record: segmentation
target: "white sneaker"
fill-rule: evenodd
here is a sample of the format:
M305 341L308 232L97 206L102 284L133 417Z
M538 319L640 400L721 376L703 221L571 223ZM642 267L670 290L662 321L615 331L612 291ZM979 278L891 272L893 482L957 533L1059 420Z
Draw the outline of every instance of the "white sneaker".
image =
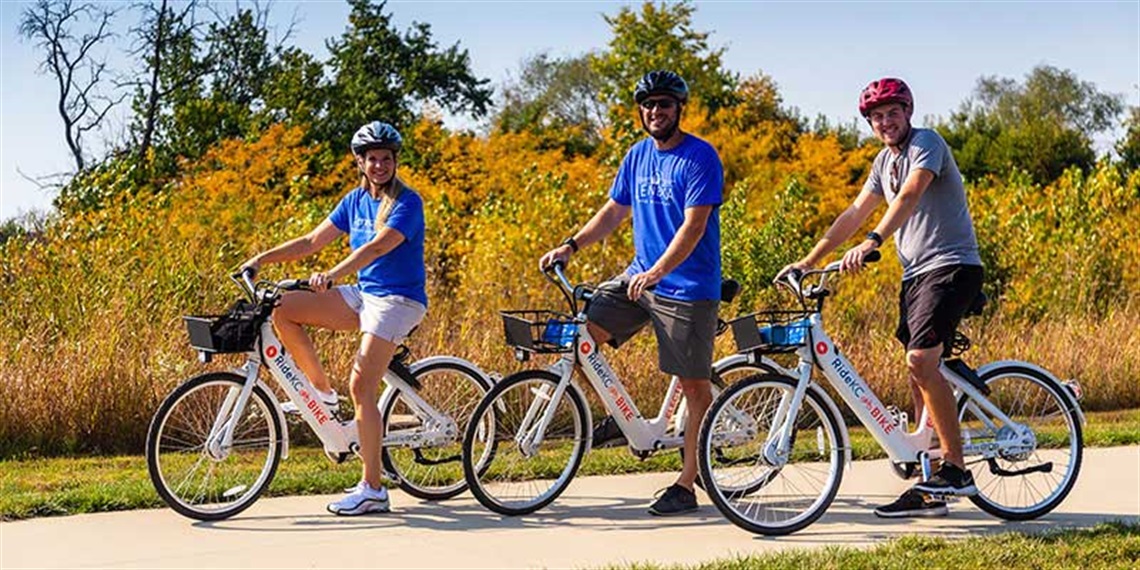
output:
M344 516L353 516L371 513L385 513L390 511L390 502L386 488L374 489L365 481L361 481L350 493L343 498L327 505L327 510L334 514Z

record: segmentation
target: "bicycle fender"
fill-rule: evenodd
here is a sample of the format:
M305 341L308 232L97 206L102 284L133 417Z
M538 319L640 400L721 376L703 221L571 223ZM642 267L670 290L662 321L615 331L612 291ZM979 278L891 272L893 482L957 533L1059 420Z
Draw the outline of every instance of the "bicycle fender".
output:
M1055 382L1061 389L1062 396L1067 399L1067 403L1076 411L1082 426L1086 425L1087 421L1080 405L1075 397L1060 379L1047 370L1035 364L1023 361L1013 360L1003 360L988 363L980 367L976 372L979 377L983 377L988 373L994 369L1007 366L1020 367L1032 370L1039 373Z
M753 354L741 354L737 353L714 362L713 367L713 372L718 374L723 368L740 363L749 363L767 367L773 370L779 371L783 374L790 376L794 376L793 372L784 368L774 361L767 357Z
M848 430L839 409L833 400L823 388L812 381L808 386L808 390L813 390L828 407L830 412L838 421L840 428L841 445L844 450L846 467L850 468L852 461L852 452ZM713 366L714 375L726 367L740 363L763 364L774 370L781 371L783 375L794 378L792 373L767 357L760 356L758 363L754 354L735 354L716 361Z
M432 365L439 363L446 363L460 365L469 368L477 373L483 380L487 381L488 385L493 386L494 382L491 377L479 367L470 361L458 357L443 355L437 355L418 360L409 366L409 370L413 375L423 368Z
M261 388L265 393L270 395L270 399L275 402L274 409L279 421L281 427L282 459L288 459L289 455L289 430L285 415L277 398L274 391L259 377L256 386ZM239 368L231 368L228 371L236 375L245 377L247 371Z
M845 464L849 470L852 463L852 449L848 429L841 413L834 401L822 387L814 382L810 382L807 389L815 392L818 397L826 404L830 412L838 421L840 427L841 445L844 450Z

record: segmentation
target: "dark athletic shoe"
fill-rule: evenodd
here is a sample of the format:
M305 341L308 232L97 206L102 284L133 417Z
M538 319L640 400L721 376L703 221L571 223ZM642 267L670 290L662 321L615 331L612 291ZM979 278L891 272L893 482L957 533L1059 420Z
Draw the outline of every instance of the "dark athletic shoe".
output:
M658 493L656 501L647 509L650 514L658 516L671 516L694 512L698 509L695 493L679 485L674 484Z
M950 463L943 461L938 470L927 480L915 485L912 489L924 493L941 496L972 496L978 493L972 475L968 470L964 470Z
M946 516L949 512L946 503L942 501L930 500L923 494L912 489L905 492L895 501L889 504L878 507L873 511L876 516L883 518L932 517Z

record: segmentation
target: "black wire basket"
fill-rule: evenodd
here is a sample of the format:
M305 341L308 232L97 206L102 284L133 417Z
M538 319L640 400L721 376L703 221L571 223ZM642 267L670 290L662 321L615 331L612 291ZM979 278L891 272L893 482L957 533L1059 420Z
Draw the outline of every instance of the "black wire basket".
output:
M508 344L517 349L533 353L564 353L573 351L574 343L577 337L577 324L571 316L553 311L545 310L517 310L515 311L499 311L503 319L505 336Z
M264 307L238 300L224 315L189 315L183 317L189 337L191 346L197 350L210 353L240 353L252 350L260 333L260 325L265 322L269 311Z
M810 311L767 310L741 316L728 323L732 330L738 353L782 353L791 352L808 343L810 328Z

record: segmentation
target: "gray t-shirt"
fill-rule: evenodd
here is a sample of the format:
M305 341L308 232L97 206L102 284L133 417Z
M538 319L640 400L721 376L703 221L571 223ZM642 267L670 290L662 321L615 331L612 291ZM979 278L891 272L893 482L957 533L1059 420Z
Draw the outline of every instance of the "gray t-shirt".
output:
M885 197L888 203L892 203L912 169L921 168L934 173L935 177L923 194L914 212L902 225L895 236L898 255L903 268L903 281L937 268L952 265L982 265L972 221L969 214L963 181L955 161L945 140L935 130L913 127L909 138L898 155L885 147L876 158L863 189Z

